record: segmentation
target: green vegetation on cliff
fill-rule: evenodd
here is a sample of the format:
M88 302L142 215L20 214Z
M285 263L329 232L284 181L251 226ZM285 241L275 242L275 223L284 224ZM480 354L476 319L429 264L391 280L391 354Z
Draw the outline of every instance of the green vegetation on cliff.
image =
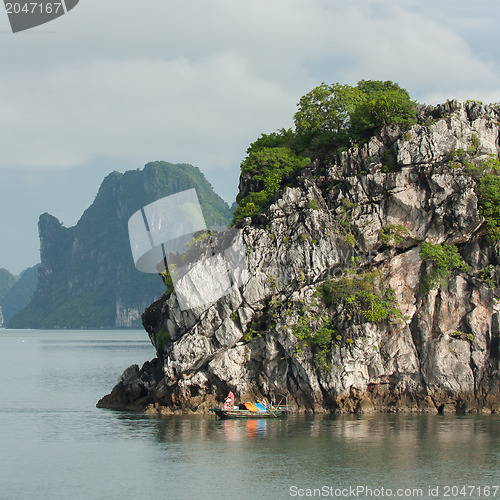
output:
M274 194L281 186L283 182L292 172L297 171L306 166L310 161L309 159L300 157L293 153L290 149L282 147L275 147L273 148L266 147L251 152L241 166L242 174L248 175L256 186L255 190L247 195L238 199L239 205L236 209L234 215L234 220L238 220L246 217L250 217L259 213L270 203Z
M300 99L294 118L295 130L284 129L268 134L262 134L247 150L248 155L241 165L241 176L252 181L252 191L240 193L237 199L239 205L234 212L234 222L261 213L271 202L276 191L283 187L284 181L293 173L305 167L310 162L310 158L326 159L334 157L353 140L364 141L380 131L383 126L393 124L408 127L416 122L417 103L411 100L408 92L396 83L389 81L362 80L354 87L349 85L336 83L329 85L323 83L312 90Z
M500 241L500 178L497 173L489 173L480 179L476 189L479 199L481 209L484 216L487 228L487 233L492 241Z
M324 83L314 89L301 98L298 105L299 109L294 117L298 143L306 149L321 153L332 149L332 145L337 147L346 145L351 139L360 140L366 139L379 132L383 126L393 123L407 126L415 123L416 103L410 99L408 92L391 81L382 81L362 80L354 87L337 83L330 85Z
M433 244L429 242L423 242L420 254L421 260L427 260L431 265L431 269L429 273L422 283L422 290L424 293L435 287L441 286L453 271L467 272L469 268L460 255L455 245L441 244Z
M380 274L376 269L361 274L349 273L337 280L327 279L323 284L319 286L317 292L327 307L335 307L342 305L348 310L351 319L357 318L376 323L394 320L401 318L401 314L397 306L394 290L389 286L380 283L381 279Z

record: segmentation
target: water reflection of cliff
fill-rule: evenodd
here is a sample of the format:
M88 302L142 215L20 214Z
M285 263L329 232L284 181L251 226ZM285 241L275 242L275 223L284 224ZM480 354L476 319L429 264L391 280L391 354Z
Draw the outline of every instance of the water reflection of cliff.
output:
M191 417L176 417L157 419L154 420L155 436L158 441L235 441L241 441L249 439L262 439L266 438L277 439L279 435L285 434L288 426L286 420L252 419L219 420L214 418L198 416Z
M500 441L491 437L500 435L500 420L494 417L417 415L333 416L315 416L293 415L280 419L221 420L212 417L195 415L158 418L141 415L117 414L122 430L128 437L147 437L164 449L168 448L174 455L171 459L200 461L219 454L236 461L239 467L255 466L255 452L259 456L264 448L271 461L278 460L283 467L285 462L298 473L324 480L320 473L342 474L357 469L368 471L380 481L391 480L407 485L439 483L444 478L449 484L476 480L473 473L479 467L483 470L491 470L492 478L496 472L491 460Z
M343 415L339 416L319 415L290 415L286 418L274 419L262 419L220 420L215 417L196 415L191 416L149 417L142 414L117 414L118 421L133 434L147 432L153 435L159 441L237 440L262 438L273 439L290 438L315 440L320 439L325 442L346 442L358 446L370 442L374 447L378 443L390 442L392 447L407 449L414 448L430 439L429 446L433 443L440 447L465 445L472 442L478 447L487 446L493 427L500 425L494 418L423 415L384 415L362 416Z

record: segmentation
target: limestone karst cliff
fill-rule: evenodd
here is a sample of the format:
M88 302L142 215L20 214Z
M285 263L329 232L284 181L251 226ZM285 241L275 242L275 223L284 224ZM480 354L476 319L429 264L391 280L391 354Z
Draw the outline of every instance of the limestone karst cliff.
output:
M175 292L166 294L143 313L143 323L159 356L140 369L135 365L126 370L110 395L104 397L97 405L117 409L146 409L152 412L205 411L230 390L240 399L263 397L276 401L286 394L288 404L300 410L353 412L388 411L498 411L500 403L499 350L500 291L497 285L498 245L488 237L487 228L478 199L478 171L494 171L499 157L499 110L476 102L464 103L453 101L440 106L419 109L419 123L407 129L389 125L363 145L353 145L330 161L316 161L290 175L263 213L236 223L235 237L246 250L247 273L244 284L205 308L180 311ZM429 250L447 252L454 260L446 270L439 256L433 259ZM239 191L249 190L243 175Z

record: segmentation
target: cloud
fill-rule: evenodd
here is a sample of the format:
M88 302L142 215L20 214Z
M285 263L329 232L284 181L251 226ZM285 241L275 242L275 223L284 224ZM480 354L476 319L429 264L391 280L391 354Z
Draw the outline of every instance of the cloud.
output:
M335 11L340 21L329 33L323 44L331 49L326 52L319 52L313 58L312 70L316 75L328 74L326 81L343 81L354 83L361 79L391 79L408 88L414 97L428 103L445 100L449 97L481 98L499 86L500 78L498 65L490 58L484 59L472 50L471 42L463 36L468 32L457 28L462 21L453 23L448 20L461 14L457 4L451 14L434 8L424 12L417 10L414 2L368 1L346 3L339 11L333 7L325 19L333 19ZM329 59L334 62L328 68Z
M0 115L5 120L7 133L0 136L1 163L6 166L60 167L77 165L93 156L112 156L118 158L164 158L198 162L209 157L209 163L224 166L234 159L225 146L239 141L241 134L255 135L253 124L259 120L259 113L265 108L265 119L273 126L279 126L282 113L290 108L295 98L277 83L262 80L249 74L244 60L230 52L196 61L181 58L169 60L136 59L120 61L103 60L74 67L60 67L34 73L29 71L18 72L0 82L0 93L13 96L0 104Z
M479 58L455 26L438 9L433 17L428 4L421 13L414 2L360 0L354 3L320 0L258 0L240 3L221 0L174 3L156 0L141 3L118 0L87 0L54 23L55 34L10 37L0 52L2 63L0 91L7 98L0 103L1 147L0 167L72 168L98 156L142 162L152 159L190 162L207 169L237 168L247 146L257 135L290 125L298 97L322 81L355 83L360 79L392 79L409 89L413 96L433 103L448 97L470 98L487 96L500 101L498 66Z

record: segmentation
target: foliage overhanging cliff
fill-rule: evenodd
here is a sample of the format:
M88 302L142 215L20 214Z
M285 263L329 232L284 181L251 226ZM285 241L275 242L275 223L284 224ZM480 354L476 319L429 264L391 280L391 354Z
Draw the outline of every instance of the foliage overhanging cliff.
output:
M128 220L132 214L146 205L161 198L186 189L196 188L206 222L210 226L228 224L232 213L226 203L216 194L200 170L188 164L172 164L165 162L147 163L143 170L128 171L124 173L113 172L104 179L94 201L74 227L66 228L54 217L45 213L39 219L39 230L41 245L41 262L38 287L30 303L10 320L8 327L13 328L99 328L132 327L140 325L140 316L145 307L163 294L165 288L156 275L140 273L135 268L131 253L128 232Z
M99 401L99 407L147 409L151 411L204 411L231 390L241 399L259 397L278 399L285 394L293 407L316 411L498 411L500 403L499 360L500 291L498 286L500 207L499 108L475 102L451 102L435 107L418 106L393 82L360 82L357 87L322 85L300 100L295 129L263 136L249 148L240 179L239 207L235 213L236 238L246 249L247 279L242 287L236 288L206 309L181 311L174 291L169 291L143 313L143 322L159 357L140 369L135 365L126 370L110 395Z

